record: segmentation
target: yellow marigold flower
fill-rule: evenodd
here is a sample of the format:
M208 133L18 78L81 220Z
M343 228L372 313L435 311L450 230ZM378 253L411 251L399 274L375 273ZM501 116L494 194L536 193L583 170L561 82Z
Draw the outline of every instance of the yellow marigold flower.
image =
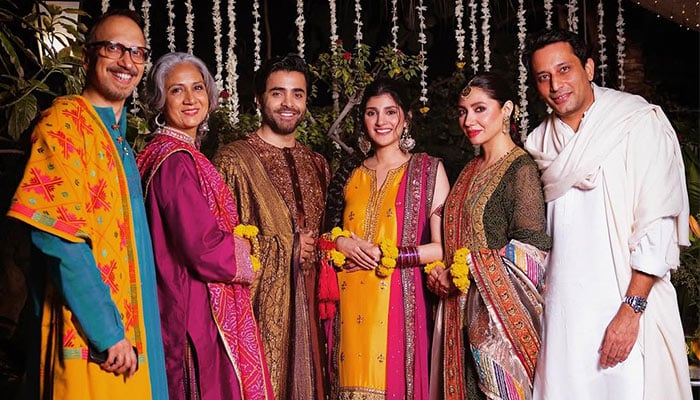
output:
M457 68L461 70L465 66L465 62L457 62L456 64Z
M419 110L422 114L426 114L430 109L428 106L423 106L425 107L421 107Z
M335 241L338 237L349 237L351 233L347 230L342 230L342 229L338 227L334 227L331 231L331 240Z
M396 266L396 259L387 257L382 257L381 260L381 264L386 267L389 268L395 268Z
M382 239L380 242L380 251L381 249L383 257L388 257L396 259L398 256L398 248L390 241L386 239Z
M458 289L462 292L464 293L466 292L470 285L470 281L469 281L468 277L464 277L456 278L457 277L453 278L453 282Z
M341 267L345 264L346 258L344 254L334 249L330 251L330 258L335 266L340 267Z
M467 264L463 263L454 263L451 268L450 271L451 271L451 275L456 278L466 277L468 274L468 268Z
M394 68L393 72L394 72L395 75L399 75L401 73L401 69L399 68Z
M468 248L464 247L459 249L454 252L453 258L454 262L467 262L467 256L470 254L470 250Z
M439 266L442 268L446 267L445 266L444 264L441 260L437 260L427 264L424 268L424 272L427 274L429 274L435 267Z
M261 263L259 259L256 256L252 255L250 257L253 271L255 272L259 271L261 267Z

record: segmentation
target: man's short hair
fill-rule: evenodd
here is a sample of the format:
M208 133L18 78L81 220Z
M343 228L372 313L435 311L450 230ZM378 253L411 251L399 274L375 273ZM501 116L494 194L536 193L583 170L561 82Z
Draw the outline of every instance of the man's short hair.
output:
M90 29L87 34L85 44L93 43L96 30L109 18L115 16L122 16L130 19L136 23L142 31L144 27L143 19L136 11L128 9L116 8L118 9L112 9L108 11L103 14L96 20L94 24Z
M284 56L280 56L274 57L267 61L255 74L255 93L256 97L261 98L265 92L268 78L272 73L277 71L298 72L302 73L305 76L307 96L310 91L311 83L311 78L307 63L302 58L296 54L291 53Z
M570 44L575 54L580 61L582 66L585 66L586 61L591 57L591 51L589 46L576 34L567 30L555 29L545 29L541 31L529 34L526 43L525 49L522 60L528 71L532 72L532 56L538 50L551 44L561 42L565 42Z

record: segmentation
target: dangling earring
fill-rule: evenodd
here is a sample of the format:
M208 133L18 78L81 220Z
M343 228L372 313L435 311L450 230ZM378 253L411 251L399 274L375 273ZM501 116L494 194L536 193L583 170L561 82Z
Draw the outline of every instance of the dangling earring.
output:
M361 152L366 156L369 152L371 150L372 144L367 138L365 134L363 133L362 132L358 138L358 145Z
M210 129L208 124L209 114L207 114L207 116L203 121L198 127L198 133L203 136L207 134L208 133Z
M408 125L405 125L399 142L399 148L404 152L408 152L412 150L415 146L415 140L410 136L409 132Z
M154 121L155 125L159 128L163 128L165 126L165 122L163 121L164 122L159 121L159 117L162 117L162 113L160 112L155 116Z
M502 132L504 135L508 135L510 131L510 123L509 125L510 116L505 116L503 120L502 131Z

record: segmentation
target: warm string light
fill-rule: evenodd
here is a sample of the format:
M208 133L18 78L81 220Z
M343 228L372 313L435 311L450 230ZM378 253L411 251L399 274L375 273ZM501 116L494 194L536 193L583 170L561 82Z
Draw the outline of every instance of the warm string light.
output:
M569 30L575 33L578 33L578 4L577 0L569 0L568 5L568 20Z
M545 18L545 23L546 29L550 29L552 28L552 24L553 8L552 0L545 0L544 2Z
M189 54L193 54L194 48L194 15L192 3L192 0L186 0L185 7L186 5L186 14L185 19L187 34L187 51Z
M606 85L607 66L607 56L606 52L605 45L607 41L604 31L604 9L603 0L599 0L597 7L598 17L598 25L597 34L599 42L600 49L599 50L599 60L600 64L598 68L600 72L601 81L601 85L604 86Z
M175 33L174 18L175 20L174 6L171 0L167 0L166 4L168 19L168 25L166 29L167 35L168 44L168 48L170 52L174 52L176 48L175 41Z
M229 118L233 126L237 125L239 121L239 97L237 91L237 82L238 78L237 71L237 58L234 50L236 42L236 14L235 12L236 0L229 0L227 15L229 20L228 43L229 43L227 53L227 76L226 89L230 95L228 99L230 103L229 113Z
M477 7L476 0L469 0L468 5L470 9L470 25L471 41L470 45L471 49L471 55L472 69L474 74L478 73L479 67L479 56L477 46L477 41L478 37L477 32L476 21Z
M419 21L419 28L418 41L420 44L420 53L419 51L420 61L421 79L420 83L421 89L421 94L418 100L422 102L424 108L427 107L428 98L427 95L428 91L427 86L427 71L428 67L426 62L427 54L424 46L427 44L427 38L425 32L426 26L424 13L427 9L424 5L423 0L419 0L416 8Z
M483 46L484 58L484 70L489 72L491 68L490 59L490 17L489 0L482 0L482 17L481 15L482 23Z
M396 51L398 48L398 34L399 28L398 23L398 19L397 0L391 0L392 10L392 26L391 30L393 50Z
M622 0L618 0L618 15L616 25L616 29L617 33L616 37L617 41L617 53L618 75L618 80L619 82L618 87L621 91L625 89L624 83L625 77L624 65L625 61L625 39L624 32L625 24L623 14Z
M527 90L528 71L524 64L523 59L525 48L525 43L527 34L526 29L526 24L524 0L519 0L517 15L518 36L518 50L519 58L518 69L519 73L518 80L519 102L520 114L518 122L522 140L524 142L528 132L529 124L527 106L528 108Z
M214 0L213 4L212 15L214 30L214 48L216 64L215 80L218 88L223 87L222 70L223 72L223 56L221 44L222 32L221 34L222 23L220 11L220 0Z
M305 45L304 38L304 28L305 24L304 11L304 4L303 0L297 0L297 17L295 21L297 29L298 54L303 60L304 56L304 49Z
M455 34L457 45L457 56L458 68L462 69L464 62L464 58L465 32L463 24L464 10L464 0L455 0L455 6L456 28Z
M355 0L354 11L355 9L355 18L354 23L356 26L356 32L355 36L356 42L356 48L360 48L363 38L362 31L363 21L362 23L361 13L362 9L361 5L360 0Z
M253 0L253 24L254 46L254 65L253 67L254 71L258 71L261 66L261 47L262 43L260 27L260 21L261 17L260 12L260 0Z

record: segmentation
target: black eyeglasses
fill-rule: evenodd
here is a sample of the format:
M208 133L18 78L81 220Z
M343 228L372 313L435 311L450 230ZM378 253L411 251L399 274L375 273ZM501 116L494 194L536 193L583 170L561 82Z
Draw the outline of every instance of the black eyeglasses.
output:
M135 46L128 47L118 42L112 41L99 41L86 44L86 47L100 47L103 51L99 54L105 57L116 60L121 59L126 51L128 51L133 62L139 64L145 63L150 53L150 49L145 47Z

